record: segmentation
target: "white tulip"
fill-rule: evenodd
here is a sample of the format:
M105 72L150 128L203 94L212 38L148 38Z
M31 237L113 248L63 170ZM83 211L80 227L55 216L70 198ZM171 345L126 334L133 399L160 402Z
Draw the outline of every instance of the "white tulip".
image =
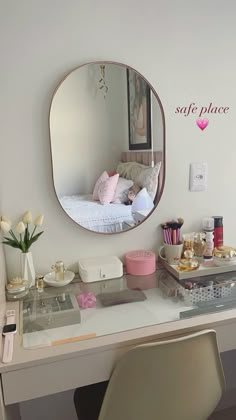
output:
M2 215L4 216L1 216L1 221L7 222L11 227L12 223L11 220L6 216Z
M23 219L22 219L24 224L28 224L32 223L32 213L29 211L28 211L23 215Z
M44 218L44 215L39 215L35 218L34 225L37 226L41 226L43 222Z
M4 234L9 232L11 228L11 226L8 222L4 221L1 221L0 223L0 227L2 231Z
M16 231L20 234L24 233L25 231L25 225L22 221L18 223L16 227Z

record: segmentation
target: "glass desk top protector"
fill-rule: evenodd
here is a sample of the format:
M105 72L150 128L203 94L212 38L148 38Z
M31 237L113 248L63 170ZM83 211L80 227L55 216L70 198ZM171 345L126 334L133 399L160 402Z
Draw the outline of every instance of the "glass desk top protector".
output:
M35 289L31 290L29 294L20 304L20 318L23 341L23 346L27 348L42 347L87 339L149 326L191 317L206 313L216 312L220 310L231 309L236 306L236 287L231 289L231 294L225 297L197 303L185 299L177 293L175 297L172 292L168 296L163 290L162 285L174 281L178 287L178 282L164 270L160 271L149 276L134 276L128 275L120 278L94 283L74 283L64 287L57 288L47 287L40 293ZM109 306L103 306L99 298L100 294L114 292L115 294L127 289L143 291L146 300ZM97 297L96 308L80 309L76 297L83 292L93 292ZM236 272L226 274L236 279Z

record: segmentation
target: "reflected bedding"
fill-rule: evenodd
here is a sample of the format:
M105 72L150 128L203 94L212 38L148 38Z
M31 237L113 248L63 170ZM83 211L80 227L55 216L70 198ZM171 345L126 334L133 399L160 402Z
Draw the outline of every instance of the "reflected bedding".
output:
M90 193L89 195L80 195L64 196L60 198L60 202L63 208L72 219L83 227L94 231L106 233L119 232L123 230L123 222L132 220L131 206L129 205L111 203L103 206L99 201L93 201L93 197Z

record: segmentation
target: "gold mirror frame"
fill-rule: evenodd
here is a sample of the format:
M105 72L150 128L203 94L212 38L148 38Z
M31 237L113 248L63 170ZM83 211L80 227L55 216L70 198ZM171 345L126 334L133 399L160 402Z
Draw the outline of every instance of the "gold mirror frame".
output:
M96 61L94 62L89 62L79 66L70 71L61 81L56 88L53 94L49 114L49 127L50 145L51 153L52 175L54 190L59 203L62 208L69 218L82 228L91 232L107 235L122 233L132 230L141 224L143 224L151 215L157 207L162 195L164 189L166 169L166 150L165 127L165 120L163 107L159 97L155 90L144 76L136 70L129 66L122 63L109 61ZM116 232L102 232L90 229L80 224L72 217L68 213L63 206L60 200L56 186L55 169L53 159L52 131L51 122L52 115L55 98L63 85L64 82L77 71L91 65L95 65L100 67L101 77L98 82L100 85L100 89L103 94L105 99L109 91L109 87L107 84L105 68L109 65L118 66L124 69L125 68L128 75L128 71L133 72L145 82L150 90L151 94L156 101L160 111L162 127L162 140L161 163L161 173L159 176L160 185L158 185L158 190L154 202L154 206L147 215L144 220L140 221L139 223L124 230ZM129 159L146 165L150 165L154 155L158 159L159 154L153 148L153 143L152 145L152 149L142 149L142 152L138 146L135 153L131 147L129 147L132 151L128 151L124 153L125 159ZM129 116L129 124L130 122L130 114ZM151 152L151 158L149 157Z

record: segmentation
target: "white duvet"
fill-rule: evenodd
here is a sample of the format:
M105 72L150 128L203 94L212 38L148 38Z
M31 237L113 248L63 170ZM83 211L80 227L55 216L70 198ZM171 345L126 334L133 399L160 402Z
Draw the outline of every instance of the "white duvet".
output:
M70 217L80 225L90 230L107 233L112 232L118 232L123 230L123 221L132 221L131 206L129 205L111 203L103 206L101 203L92 199L92 194L88 195L80 195L64 196L60 198L60 202L63 208Z

